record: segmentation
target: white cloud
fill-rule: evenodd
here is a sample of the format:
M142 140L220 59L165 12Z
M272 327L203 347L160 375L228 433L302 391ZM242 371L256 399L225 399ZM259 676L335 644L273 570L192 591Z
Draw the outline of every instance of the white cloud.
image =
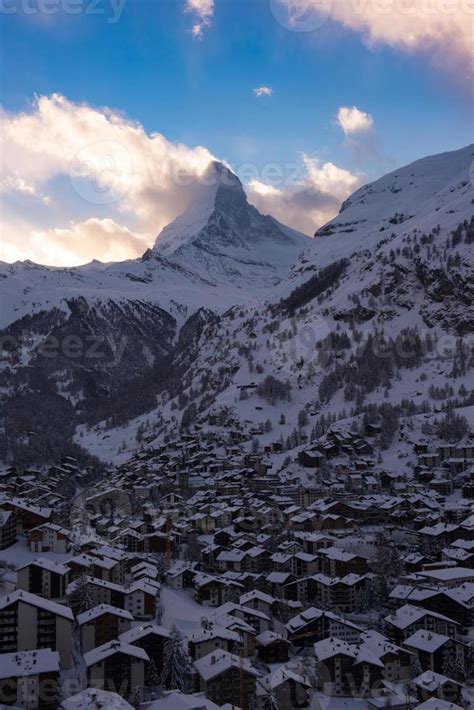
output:
M369 132L373 128L374 120L371 115L354 106L352 107L341 107L338 113L337 120L338 124L341 128L346 136L361 133Z
M38 261L54 266L84 264L99 256L101 261L108 262L125 260L144 253L151 235L133 233L127 228L116 223L111 219L103 219L91 218L82 223L72 223L66 228L54 228L44 231L33 231L30 238L29 247L37 256Z
M262 87L255 88L253 91L256 97L258 98L266 96L270 96L269 97L273 95L274 91L271 87L265 86L260 86Z
M5 198L14 193L25 200L35 197L45 202L44 193L54 193L52 179L61 178L66 182L68 200L63 209L55 203L53 226L69 222L74 211L82 215L79 221L104 214L134 233L155 235L188 206L207 166L214 156L204 147L191 148L170 142L161 134L148 135L141 125L128 120L119 113L106 108L100 109L72 103L62 96L39 97L29 112L15 114L3 113L0 158L0 191ZM125 231L116 231L116 238L127 244L127 256L139 255L139 241L133 254L133 243ZM97 245L96 258L107 258L110 250L101 248L102 240ZM20 240L28 244L31 231L26 230ZM52 232L45 231L44 239L52 239ZM18 243L18 258L22 258L23 250ZM31 258L38 258L37 248ZM25 213L30 208L25 204Z
M311 236L322 225L337 214L343 201L362 184L362 176L354 174L329 162L322 164L315 158L303 154L304 174L297 180L285 185L277 186L269 184L257 179L252 180L248 186L249 200L261 211L272 215L282 222Z
M424 51L431 53L436 64L445 68L446 64L455 69L458 77L460 68L467 77L472 77L474 54L473 29L474 15L474 0L332 0L331 5L330 18L355 31L363 34L365 42L370 45L382 43L409 53ZM305 0L306 12L312 5L317 13L321 7L321 0ZM287 2L290 7L295 0L281 0Z
M185 9L185 13L191 13L195 16L196 20L191 29L192 36L198 39L202 39L206 28L210 26L214 12L214 0L186 0Z
M59 95L39 98L27 113L4 114L1 134L3 144L0 154L0 195L4 203L0 259L11 261L28 258L38 262L56 265L75 265L95 258L104 261L118 260L140 256L154 241L161 229L185 209L202 188L202 177L214 156L205 148L172 143L159 133L148 135L142 126L109 109L76 104ZM263 212L272 214L283 222L311 234L338 211L341 203L360 183L360 177L329 162L321 163L314 158L303 155L301 175L288 184L275 184L270 178L254 179L247 187L249 198Z
M47 205L51 203L51 198L47 195L40 193L34 185L26 181L23 177L12 175L7 175L0 183L0 193L17 193L35 198Z

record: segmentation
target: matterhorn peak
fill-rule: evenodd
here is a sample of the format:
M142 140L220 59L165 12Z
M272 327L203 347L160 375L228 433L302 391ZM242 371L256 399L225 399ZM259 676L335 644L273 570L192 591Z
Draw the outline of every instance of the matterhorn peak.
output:
M226 166L222 162L212 161L201 176L197 176L192 184L187 187L187 196L190 201L186 210L161 231L156 241L154 250L164 256L169 257L182 247L193 241L207 224L217 208L218 203L228 204L237 201L240 206L247 203L246 197L242 184L237 176Z
M203 184L215 185L217 188L222 187L232 187L237 188L243 191L243 187L241 182L237 175L228 167L224 163L217 161L211 161L206 170L202 179Z
M160 233L155 243L154 253L199 273L202 277L216 282L234 280L269 284L278 282L287 272L308 241L307 237L281 225L271 217L260 214L256 208L249 204L242 182L224 163L212 161L201 176L189 187L191 198L188 208Z

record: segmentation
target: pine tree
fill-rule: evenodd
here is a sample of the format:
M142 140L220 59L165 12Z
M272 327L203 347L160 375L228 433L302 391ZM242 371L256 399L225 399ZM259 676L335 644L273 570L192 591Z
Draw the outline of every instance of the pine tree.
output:
M183 647L183 639L181 634L177 627L173 625L170 635L165 644L163 666L160 682L161 686L167 690L178 690L184 693L189 692L191 684L192 670L190 659Z
M76 616L93 608L96 604L95 600L91 592L89 582L86 575L81 575L76 582L73 590L68 596L69 605Z
M162 582L166 574L166 565L165 556L161 553L157 553L153 558L152 562L157 569L159 582Z
M160 683L160 677L154 659L151 659L147 667L146 676L146 686L151 689L155 689L159 687Z
M410 659L410 678L413 679L417 678L418 676L422 674L423 670L418 657L417 655L413 655Z
M263 698L262 706L262 710L279 710L279 706L277 697L273 688L269 687Z

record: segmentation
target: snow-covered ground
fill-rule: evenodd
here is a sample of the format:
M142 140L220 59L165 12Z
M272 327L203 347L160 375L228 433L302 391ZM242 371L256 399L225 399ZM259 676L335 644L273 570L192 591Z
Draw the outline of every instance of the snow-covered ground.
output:
M201 619L210 617L215 613L215 609L199 605L193 598L192 593L188 590L172 589L163 585L161 592L161 600L164 610L162 625L170 629L175 624L184 636L189 637L201 628Z

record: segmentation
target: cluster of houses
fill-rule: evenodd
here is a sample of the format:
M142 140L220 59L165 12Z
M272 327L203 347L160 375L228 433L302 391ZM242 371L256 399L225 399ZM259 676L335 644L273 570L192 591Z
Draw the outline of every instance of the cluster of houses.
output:
M396 709L457 710L474 702L474 515L471 502L474 483L474 445L432 447L420 441L413 445L417 463L412 477L381 469L374 461L379 427L369 426L364 436L332 430L319 443L300 447L293 463L281 470L274 464L280 448L249 454L246 437L238 428L222 434L212 424L207 433L200 426L157 449L140 454L95 482L70 459L47 472L7 470L0 477L0 707L63 709L103 707L172 710L176 708L283 710L329 707L337 699L360 710ZM186 683L171 687L160 682L176 641L170 620L180 624L180 609L166 607L170 591L194 612L182 625L182 651L187 660ZM301 471L325 471L313 484L301 483Z

